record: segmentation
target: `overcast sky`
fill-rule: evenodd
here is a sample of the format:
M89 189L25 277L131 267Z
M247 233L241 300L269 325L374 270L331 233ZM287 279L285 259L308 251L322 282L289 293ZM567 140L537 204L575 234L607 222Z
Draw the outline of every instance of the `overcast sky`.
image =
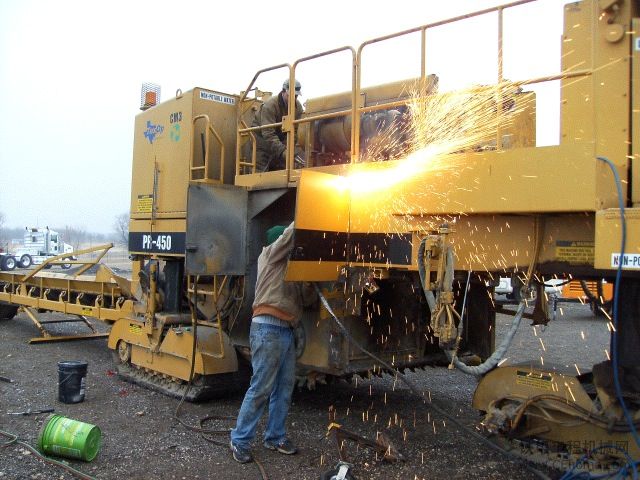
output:
M83 228L91 232L111 233L116 216L129 210L134 117L139 113L140 89L144 81L161 85L163 100L172 97L178 88L186 91L196 86L237 94L247 86L257 70L348 44L356 47L364 40L505 3L491 0L383 0L345 0L257 2L174 1L88 0L0 0L0 208L8 227L39 226ZM495 79L496 15L464 23L462 27L441 29L428 39L428 73L439 74L443 88L455 88L470 83L487 83ZM560 64L547 53L559 51L563 0L540 0L535 4L514 8L505 18L505 36L513 40L505 54L505 77L513 79L556 73ZM364 59L364 84L375 84L419 75L419 61L415 54L417 36L390 46L396 50L380 49ZM347 89L350 71L328 63L299 71L304 99ZM260 89L278 91L284 74L259 82ZM554 144L555 133L538 132L538 140L544 144ZM552 113L556 107L557 93L550 93Z

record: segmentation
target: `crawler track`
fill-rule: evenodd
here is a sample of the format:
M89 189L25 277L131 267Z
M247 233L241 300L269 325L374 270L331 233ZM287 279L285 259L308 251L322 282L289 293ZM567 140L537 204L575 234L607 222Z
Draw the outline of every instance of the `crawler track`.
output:
M246 368L241 368L237 372L204 376L196 374L191 384L183 380L128 363L122 363L114 352L113 357L117 367L118 375L127 381L175 398L182 399L184 395L185 401L194 402L200 402L228 395L241 390L246 387L249 376Z

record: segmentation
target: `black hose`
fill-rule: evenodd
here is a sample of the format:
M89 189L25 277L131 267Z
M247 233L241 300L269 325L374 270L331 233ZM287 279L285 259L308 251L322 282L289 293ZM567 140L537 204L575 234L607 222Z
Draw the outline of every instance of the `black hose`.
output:
M4 443L0 444L0 448L5 448L14 444L18 444L29 450L38 458L48 463L62 468L78 478L82 480L97 480L96 478L86 474L66 464L43 455L36 449L29 444L25 442L18 440L18 436L4 431L0 430L0 435L2 435L9 438L10 440Z

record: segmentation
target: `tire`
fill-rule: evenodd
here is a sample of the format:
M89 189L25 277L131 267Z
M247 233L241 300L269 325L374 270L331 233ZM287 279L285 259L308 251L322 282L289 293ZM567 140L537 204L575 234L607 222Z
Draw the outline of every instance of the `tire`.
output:
M22 255L18 263L21 269L22 268L29 268L32 264L32 258L29 254L25 254L23 255Z
M115 357L118 363L124 364L128 364L131 360L131 345L124 340L120 340L117 344L115 351Z
M66 270L71 268L72 265L70 263L66 263L61 265L61 268ZM64 259L67 260L69 260L69 258Z
M2 303L0 303L0 320L9 320L13 318L16 314L18 309L18 306Z
M2 257L0 266L1 270L7 271L11 271L15 269L17 263L14 257L9 255Z

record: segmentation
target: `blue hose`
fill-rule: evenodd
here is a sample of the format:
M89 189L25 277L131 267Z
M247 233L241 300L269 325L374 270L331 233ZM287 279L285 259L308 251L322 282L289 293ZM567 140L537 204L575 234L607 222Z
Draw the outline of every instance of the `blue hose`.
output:
M626 228L625 209L620 178L616 167L610 160L604 157L599 156L596 158L608 165L614 176L617 191L619 207L621 218L621 241L618 266L614 288L613 306L613 310L612 314L613 318L612 346L612 361L613 375L616 394L617 399L621 406L626 420L636 443L640 448L640 438L634 424L633 420L622 395L622 390L619 378L617 345L618 335L618 315L619 293L620 284L622 279L622 267L626 243Z

